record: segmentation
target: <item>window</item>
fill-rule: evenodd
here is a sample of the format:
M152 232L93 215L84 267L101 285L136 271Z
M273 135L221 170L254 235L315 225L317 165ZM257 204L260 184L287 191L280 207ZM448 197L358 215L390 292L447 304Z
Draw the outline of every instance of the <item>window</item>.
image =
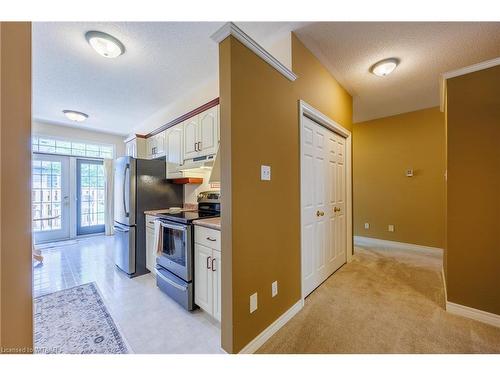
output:
M110 159L114 158L114 146L110 145L96 144L80 142L75 142L39 136L34 136L32 139L32 151L35 152L64 155L102 158L106 158Z
M62 202L61 195L61 162L53 161L48 161L32 160L32 200L33 222L33 231L48 231L61 229L61 206Z

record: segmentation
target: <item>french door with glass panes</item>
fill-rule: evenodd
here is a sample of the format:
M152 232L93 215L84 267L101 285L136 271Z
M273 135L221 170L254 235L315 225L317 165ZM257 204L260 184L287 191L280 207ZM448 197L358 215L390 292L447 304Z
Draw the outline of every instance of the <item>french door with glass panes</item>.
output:
M105 193L104 172L102 160L77 159L77 235L100 233L104 232Z
M69 175L69 157L64 156L40 154L33 154L32 165L32 226L35 243L49 242L66 239L70 238L70 222Z

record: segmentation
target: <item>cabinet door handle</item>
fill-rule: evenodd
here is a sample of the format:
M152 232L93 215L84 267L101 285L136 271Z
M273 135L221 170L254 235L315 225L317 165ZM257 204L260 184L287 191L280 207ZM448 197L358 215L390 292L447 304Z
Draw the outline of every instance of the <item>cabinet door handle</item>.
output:
M212 267L212 271L214 272L216 271L214 261L216 261L216 258L213 258L211 262Z
M207 269L211 269L210 263L211 257L212 256L208 256L206 260L206 265Z
M210 237L206 237L207 240L214 242L217 240L215 239Z
M202 142L201 141L196 143L198 143L198 151L201 151L201 146Z

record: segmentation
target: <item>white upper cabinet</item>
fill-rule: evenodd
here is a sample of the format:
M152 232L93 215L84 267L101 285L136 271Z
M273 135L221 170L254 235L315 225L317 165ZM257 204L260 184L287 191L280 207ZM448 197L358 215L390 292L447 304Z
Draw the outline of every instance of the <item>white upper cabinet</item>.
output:
M184 159L191 159L198 156L198 144L199 122L199 114L187 120L184 124Z
M165 131L162 132L151 137L147 138L147 154L148 158L152 159L164 156L165 154Z
M215 106L188 120L184 124L184 160L191 159L197 157L215 154L217 152L218 144L219 121L218 114L218 106Z
M126 155L129 156L136 158L145 158L147 157L146 148L146 139L142 137L133 136L133 137L128 139L125 141L126 151Z
M184 157L183 156L183 135L184 133L183 124L179 124L175 126L166 130L165 139L165 150L167 163L178 166L183 164Z
M214 154L217 152L218 144L218 105L204 112L199 115L199 120L198 149L199 155L197 156L202 156Z

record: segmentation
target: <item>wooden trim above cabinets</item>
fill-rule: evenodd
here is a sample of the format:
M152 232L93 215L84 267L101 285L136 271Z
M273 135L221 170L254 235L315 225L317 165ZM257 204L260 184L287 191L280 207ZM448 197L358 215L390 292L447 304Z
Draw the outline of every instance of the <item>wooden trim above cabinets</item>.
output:
M144 137L149 138L155 135L160 133L165 130L187 120L188 119L197 115L209 109L218 105L219 103L219 97L214 99L191 111L167 123L151 132Z

